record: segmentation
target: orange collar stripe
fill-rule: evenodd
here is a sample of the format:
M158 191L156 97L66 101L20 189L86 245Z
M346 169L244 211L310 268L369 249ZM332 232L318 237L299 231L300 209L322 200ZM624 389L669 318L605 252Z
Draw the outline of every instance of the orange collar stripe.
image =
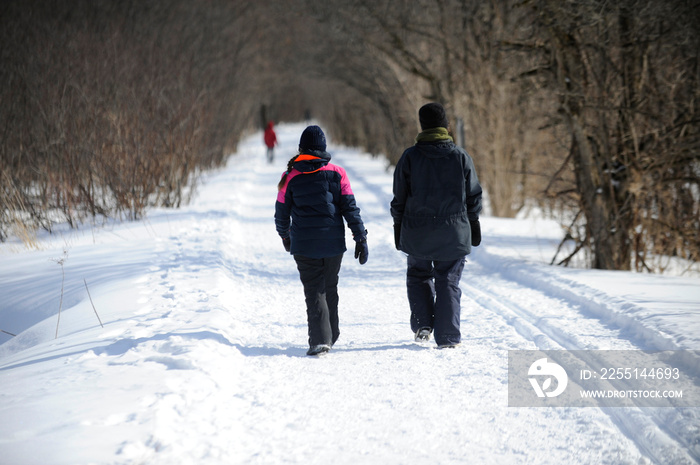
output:
M295 161L299 161L316 160L320 159L320 157L315 156L307 154L302 154L298 156Z

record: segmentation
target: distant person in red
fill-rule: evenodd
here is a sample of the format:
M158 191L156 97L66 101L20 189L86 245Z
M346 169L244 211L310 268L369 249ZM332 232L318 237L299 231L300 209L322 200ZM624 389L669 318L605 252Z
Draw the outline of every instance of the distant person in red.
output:
M274 124L273 121L269 121L266 128L264 132L264 141L267 147L267 159L269 163L272 163L274 159L274 146L277 145L277 141L276 134L273 128Z

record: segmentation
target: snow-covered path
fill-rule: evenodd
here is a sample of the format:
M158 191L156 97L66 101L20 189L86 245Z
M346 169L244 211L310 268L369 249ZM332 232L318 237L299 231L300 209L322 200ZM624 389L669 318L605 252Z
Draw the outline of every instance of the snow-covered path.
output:
M0 342L0 463L15 464L323 464L462 464L694 463L700 456L700 409L576 408L516 408L507 406L508 349L700 349L700 281L693 278L665 278L552 268L536 264L551 257L559 233L552 223L483 218L484 244L470 257L463 276L462 346L452 351L414 343L410 332L404 278L405 258L394 249L389 205L392 179L381 160L331 145L334 162L346 168L369 234L370 261L362 267L347 252L340 275L341 337L329 356L306 358L306 324L302 291L293 259L285 253L272 222L277 182L304 126L286 125L278 128L277 162L266 164L260 134L245 142L223 171L209 175L192 205L178 211L155 211L145 224L121 224L47 239L43 251L13 253L13 243L0 248L0 329L18 334ZM65 288L58 338L54 340L63 269ZM105 328L99 326L85 288L86 282ZM646 295L639 290L662 286L669 292ZM618 281L615 293L600 284Z

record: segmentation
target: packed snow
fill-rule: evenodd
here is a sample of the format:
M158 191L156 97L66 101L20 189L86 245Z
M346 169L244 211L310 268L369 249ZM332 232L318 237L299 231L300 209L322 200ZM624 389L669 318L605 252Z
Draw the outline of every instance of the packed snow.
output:
M261 132L245 140L223 169L205 176L189 206L176 210L153 210L145 221L58 230L37 238L38 249L27 250L17 239L0 245L0 464L148 464L688 464L700 461L700 408L508 408L507 360L509 349L591 349L700 350L700 278L572 269L549 266L563 233L556 222L535 216L516 219L482 217L483 243L469 256L462 280L462 346L445 350L412 341L405 287L405 257L394 248L390 213L392 174L384 159L330 143L333 161L346 169L369 235L369 262L362 266L346 252L340 276L340 340L326 357L306 357L307 329L303 293L293 259L284 249L273 224L276 184L295 150L304 124L279 125L275 163L267 164ZM700 368L692 362L682 368L688 376L700 377Z

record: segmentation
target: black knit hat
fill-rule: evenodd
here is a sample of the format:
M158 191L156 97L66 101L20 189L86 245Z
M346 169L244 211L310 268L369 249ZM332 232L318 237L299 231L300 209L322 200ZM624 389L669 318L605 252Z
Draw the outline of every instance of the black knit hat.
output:
M326 139L324 134L320 127L315 125L307 127L303 132L300 139L299 146L299 151L311 150L326 151Z
M429 103L423 106L419 109L419 119L422 130L439 127L447 128L449 123L448 122L444 107L439 103L432 102L434 103Z

